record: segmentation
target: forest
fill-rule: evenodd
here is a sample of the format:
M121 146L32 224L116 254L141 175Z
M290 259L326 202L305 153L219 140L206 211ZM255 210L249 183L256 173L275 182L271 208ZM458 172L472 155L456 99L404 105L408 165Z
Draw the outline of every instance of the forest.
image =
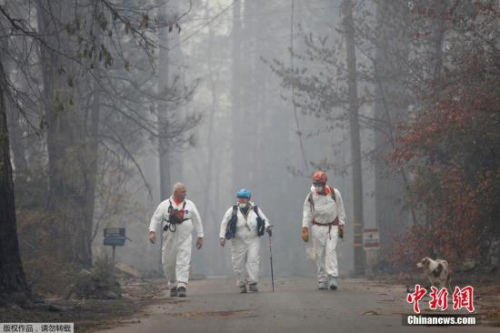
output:
M205 231L204 249L193 253L192 274L202 277L231 275L230 253L218 245L218 231L224 212L235 203L236 190L247 187L273 226L274 275L301 276L314 272L300 237L303 204L311 186L311 174L318 169L328 172L328 182L342 193L347 215L346 232L339 261L346 275L415 273L415 263L424 256L446 258L456 270L498 275L500 264L500 2L492 0L127 0L1 0L0 7L0 305L20 293L31 299L33 292L66 293L83 269L93 269L107 259L111 250L103 244L103 228L126 228L129 241L117 250L116 260L135 268L147 277L161 276L159 247L150 245L147 238L149 222L156 207L171 194L175 182L186 183L188 198L197 205ZM363 228L378 228L381 243L375 261L368 263L362 244ZM270 256L267 246L262 246L262 259ZM262 273L270 274L267 261L262 263Z

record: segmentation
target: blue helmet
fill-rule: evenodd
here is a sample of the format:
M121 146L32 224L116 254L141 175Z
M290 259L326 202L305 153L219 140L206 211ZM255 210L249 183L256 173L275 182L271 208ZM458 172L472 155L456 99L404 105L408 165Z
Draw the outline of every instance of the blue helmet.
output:
M250 190L246 189L239 189L236 194L237 198L245 198L249 199L251 198L251 194Z

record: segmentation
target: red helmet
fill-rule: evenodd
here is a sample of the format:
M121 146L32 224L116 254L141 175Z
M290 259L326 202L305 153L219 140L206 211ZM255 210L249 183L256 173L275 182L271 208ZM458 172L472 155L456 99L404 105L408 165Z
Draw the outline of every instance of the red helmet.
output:
M313 183L321 183L325 184L327 181L327 174L323 171L316 171L313 175Z

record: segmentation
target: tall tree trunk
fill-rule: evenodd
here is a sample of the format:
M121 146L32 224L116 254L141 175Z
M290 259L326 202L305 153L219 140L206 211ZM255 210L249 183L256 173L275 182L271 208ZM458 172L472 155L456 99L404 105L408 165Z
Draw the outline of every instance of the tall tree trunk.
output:
M51 1L49 5L46 1L38 0L38 18L40 33L47 37L45 42L47 46L41 46L41 59L43 64L44 104L47 127L47 141L49 160L49 187L48 208L51 218L50 228L51 240L47 240L48 245L54 254L65 260L78 263L86 267L92 264L90 244L87 240L91 235L85 216L88 212L86 172L88 157L82 115L80 111L77 90L72 87L76 76L75 64L59 52L71 55L75 48L74 42L62 27L67 22L71 22L72 3L63 1ZM51 241L55 239L62 240L57 242Z
M10 138L16 183L20 184L24 184L29 176L28 162L26 158L26 141L23 137L23 129L21 126L21 116L13 103L6 101L7 111L7 119L9 130L9 138Z
M355 35L352 8L353 10L353 4L352 0L344 0L343 5L344 16L343 23L345 31L348 80L349 110L350 139L351 147L352 170L353 212L354 250L354 271L355 275L363 275L365 272L365 255L362 243L363 224L363 201L362 180L361 157L360 131L358 114L359 106L357 87L357 77L354 33Z
M259 129L258 88L256 73L258 57L257 40L257 28L256 17L252 14L259 10L259 2L255 1L244 1L242 11L239 5L233 8L233 32L233 103L233 189L244 188L255 188L258 177L258 166L248 168L248 156L255 156L258 147L257 138Z
M6 104L5 100L7 85L3 64L0 58L0 300L8 300L10 294L17 293L21 293L29 296L30 292L22 266L20 256L17 233L14 193L14 184L13 184L8 131L7 125Z
M233 6L232 11L233 18L232 25L232 83L231 87L232 91L232 127L233 137L232 154L233 166L232 170L233 174L232 188L234 190L241 185L238 172L242 168L241 148L244 143L240 131L242 120L241 95L241 82L242 78L241 67L241 41L242 37L241 28L241 1L236 1Z
M21 125L22 114L18 111L16 106L10 99L5 100L7 116L7 122L9 130L9 137L12 154L14 173L14 177L16 181L16 184L23 186L29 176L28 163L26 156L26 152L27 146L26 141L23 137L23 133L24 131ZM9 74L16 67L12 58L1 55L0 56L3 63L6 77L7 78ZM0 38L0 49L5 50L9 50L9 43L16 43L16 39ZM26 80L22 79L22 84L26 84ZM7 6L8 11L14 9ZM26 16L21 18L26 19Z
M216 159L214 145L213 146L214 123L215 115L219 107L218 103L217 86L214 76L218 74L213 71L212 46L214 39L214 34L213 29L210 25L209 30L209 37L207 41L207 63L209 74L208 78L209 78L211 94L212 104L208 121L207 138L206 144L208 149L208 155L206 169L206 178L204 191L203 195L204 199L203 206L203 212L204 216L210 216L210 220L215 224L212 227L216 228L218 224L217 221L217 217L214 209L210 209L210 207L218 207L219 202L213 202L213 196L211 195L213 174L213 164ZM209 7L207 2L206 13L206 19L209 20Z
M84 134L84 153L85 159L82 163L83 181L84 189L82 205L83 217L80 232L76 235L77 239L74 250L78 262L92 262L92 247L94 223L94 216L98 167L100 125L101 111L100 107L101 101L101 93L100 89L101 83L101 64L97 63L93 74L92 97L88 113L84 119L89 119L88 124L82 131ZM100 45L102 41L102 31L99 26L98 20L95 20L93 32L95 37L95 44ZM104 15L96 9L93 12L95 16ZM90 72L85 74L90 77Z
M65 259L70 259L69 253L70 245L69 235L67 231L67 225L71 219L69 216L63 216L61 211L64 207L63 203L70 194L65 192L65 183L62 170L65 164L64 157L66 154L66 149L70 139L67 131L70 129L68 117L64 112L63 101L66 101L66 95L59 96L61 81L56 72L58 66L63 67L63 63L59 63L59 55L55 54L42 46L41 51L41 62L44 64L42 69L45 117L47 128L47 145L49 160L49 193L47 207L51 217L50 227L49 231L52 239L63 239L65 242L53 242L50 250L54 252L58 252L65 255ZM47 12L40 0L38 10L39 20L39 30L41 34L53 36L47 43L51 43L50 45L56 47L55 35L58 28L52 20L51 13ZM59 7L57 3L54 7ZM60 105L57 103L61 100Z
M166 98L173 95L172 92L177 92L181 93L181 90L175 90L183 83L181 71L182 54L180 46L180 32L175 24L179 11L179 1L173 1L166 4L161 14L162 20L160 21L171 25L160 30L159 41L160 46L159 65L159 78L158 89L159 97ZM161 201L169 197L174 177L181 180L182 176L182 155L174 151L169 144L167 137L169 121L175 118L174 113L174 105L167 100L163 100L159 102L158 113L158 119L161 127L159 140L160 186Z
M435 15L433 19L433 26L434 30L432 34L432 44L434 56L431 63L433 63L434 67L432 70L432 74L434 89L435 98L439 98L440 95L443 88L441 73L443 66L443 45L446 26L445 25L445 20L444 16L449 6L449 0L438 1L435 10Z

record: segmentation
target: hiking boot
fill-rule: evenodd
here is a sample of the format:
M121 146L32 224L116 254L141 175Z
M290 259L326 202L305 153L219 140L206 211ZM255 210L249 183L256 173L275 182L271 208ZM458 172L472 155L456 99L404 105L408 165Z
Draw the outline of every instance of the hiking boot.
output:
M329 279L329 289L332 290L337 290L338 288L338 278L336 277L331 276Z
M170 297L177 297L178 295L177 289L178 288L174 287L170 289Z
M247 293L247 290L246 285L241 285L240 287L239 285L240 293Z
M182 287L178 287L177 290L178 297L186 297L186 288L181 286Z
M249 286L249 291L252 292L258 292L257 284L255 283L251 284Z

